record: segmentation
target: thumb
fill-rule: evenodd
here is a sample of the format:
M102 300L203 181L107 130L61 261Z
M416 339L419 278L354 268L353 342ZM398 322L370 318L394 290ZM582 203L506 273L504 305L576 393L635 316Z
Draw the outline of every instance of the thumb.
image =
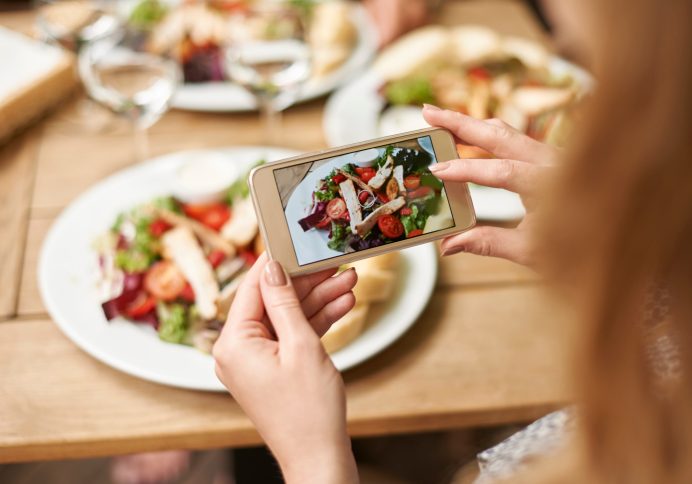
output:
M272 260L266 264L260 282L260 288L266 312L280 341L298 337L304 338L306 332L316 337L308 322L290 279L281 265L278 261Z

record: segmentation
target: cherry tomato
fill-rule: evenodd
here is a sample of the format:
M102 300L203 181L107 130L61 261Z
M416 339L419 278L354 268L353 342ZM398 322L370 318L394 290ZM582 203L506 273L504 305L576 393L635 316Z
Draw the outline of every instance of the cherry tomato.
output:
M343 199L337 197L329 201L326 210L327 215L332 219L338 219L342 217L347 212L347 208L345 203Z
M258 257L253 251L247 250L248 251L243 251L239 253L239 256L244 259L246 265L248 266L252 266L257 261Z
M161 218L157 218L151 222L149 227L149 231L152 235L156 237L160 237L173 226Z
M190 303L194 303L195 301L195 297L196 297L193 289L191 285L187 282L186 283L183 289L179 295L179 297L185 301Z
M339 184L346 180L346 176L340 173L336 173L332 178L332 182L336 184Z
M124 311L127 316L133 319L136 319L148 313L156 307L156 298L153 296L142 291L137 296L132 303L130 303Z
M422 186L410 192L407 195L409 199L413 199L422 198L428 195L433 192L433 188L426 186Z
M396 217L392 215L383 215L378 219L377 223L380 230L384 236L390 238L395 239L400 237L404 234L404 229L403 225L400 220Z
M376 195L379 200L384 204L388 203L390 201L386 195L386 194L378 192Z
M417 189L420 185L420 176L418 175L410 175L404 178L404 185L407 190L413 190Z
M225 259L227 255L223 251L219 250L213 250L208 254L207 259L210 264L214 269L218 267Z
M153 265L146 274L144 280L144 286L147 291L158 299L166 301L174 300L181 292L185 288L186 281L181 271L172 262L164 260Z
M212 229L218 231L229 219L231 214L229 206L223 203L213 203L215 204L195 205L191 204L183 205L183 212L189 217L198 221Z
M365 204L370 198L370 193L364 190L358 194L358 199L361 204Z
M412 214L412 209L408 207L404 207L400 210L400 214L403 216L407 216Z
M368 183L371 178L372 178L376 175L376 171L374 168L368 167L356 167L355 170L356 172L365 183Z
M331 218L327 215L325 215L323 219L318 222L315 226L318 229L324 229L330 226L331 226Z
M407 236L407 238L410 238L418 236L423 234L423 231L420 229L416 229L411 231L410 231Z
M483 67L478 66L472 68L468 70L468 74L472 79L480 81L485 81L490 80L491 76L488 70Z

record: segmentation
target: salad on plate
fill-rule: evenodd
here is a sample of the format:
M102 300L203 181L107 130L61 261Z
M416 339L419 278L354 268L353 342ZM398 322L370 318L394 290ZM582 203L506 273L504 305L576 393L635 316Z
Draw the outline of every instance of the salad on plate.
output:
M296 221L304 232L326 237L327 247L334 251L346 253L367 249L395 241L418 236L451 225L451 214L444 190L443 183L430 172L429 167L434 160L431 154L417 144L407 147L390 145L378 150L378 155L371 166L362 166L355 160L333 168L328 174L319 180L312 194L312 203L308 215Z
M99 269L99 283L103 299L102 308L107 320L121 317L138 324L153 326L162 341L193 346L205 352L210 352L224 322L236 291L245 273L264 249L245 176L241 176L223 189L204 190L201 181L188 173L174 195L157 198L119 214L110 229L95 242ZM203 166L198 162L196 168L187 172L209 171L214 166ZM222 169L218 178L210 183L224 181Z

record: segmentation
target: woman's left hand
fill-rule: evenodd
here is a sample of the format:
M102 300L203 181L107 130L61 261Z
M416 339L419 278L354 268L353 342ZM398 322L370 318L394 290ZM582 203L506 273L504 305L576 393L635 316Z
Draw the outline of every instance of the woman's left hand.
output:
M217 375L253 422L261 436L277 458L287 482L344 483L357 482L357 473L346 428L346 408L343 381L321 344L320 335L352 308L355 302L352 290L358 278L352 269L333 277L335 269L291 280L277 261L270 261L263 255L249 271L239 289L223 331L213 350Z

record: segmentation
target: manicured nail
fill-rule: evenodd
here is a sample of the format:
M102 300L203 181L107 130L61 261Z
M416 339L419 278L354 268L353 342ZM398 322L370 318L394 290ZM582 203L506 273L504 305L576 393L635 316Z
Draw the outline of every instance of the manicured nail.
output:
M265 267L265 276L267 283L271 286L285 286L287 283L287 277L285 272L282 266L278 261L272 260Z
M458 246L454 247L451 247L446 249L442 249L441 254L443 257L453 255L464 251L464 250L463 246Z
M432 173L436 173L442 171L446 169L451 165L449 161L444 161L446 162L440 162L429 166L429 168Z
M424 109L436 111L440 111L442 109L434 105L424 103L423 106Z

